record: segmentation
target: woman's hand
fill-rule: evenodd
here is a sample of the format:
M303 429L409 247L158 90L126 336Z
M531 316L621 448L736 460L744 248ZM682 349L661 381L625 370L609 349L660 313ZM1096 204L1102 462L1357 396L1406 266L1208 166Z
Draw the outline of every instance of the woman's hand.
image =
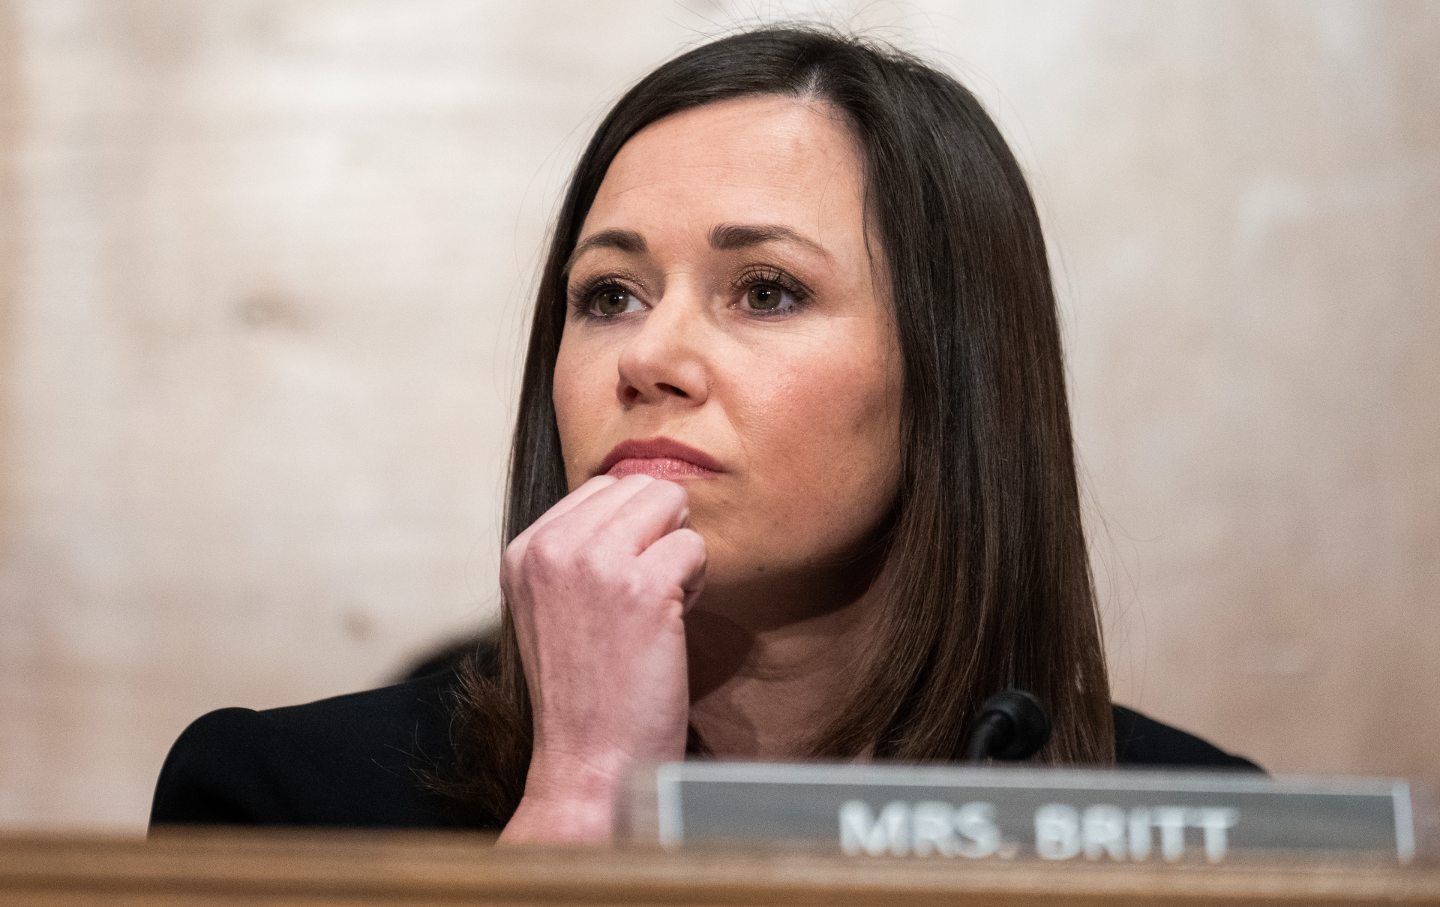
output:
M701 536L688 526L688 495L680 485L635 474L620 480L607 476L593 478L558 503L508 545L501 565L501 584L512 612L533 710L534 748L523 798L501 840L605 840L612 834L616 792L627 768L637 762L679 760L685 753L689 706L683 614L701 592L706 550Z

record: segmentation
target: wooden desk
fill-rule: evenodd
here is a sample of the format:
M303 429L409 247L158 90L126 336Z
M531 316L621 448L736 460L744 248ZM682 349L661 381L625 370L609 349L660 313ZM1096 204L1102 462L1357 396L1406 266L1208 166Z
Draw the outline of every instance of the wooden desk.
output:
M812 904L817 905L930 904L1012 907L1050 905L1350 905L1391 904L1440 905L1440 866L1127 866L1036 864L966 864L943 860L869 860L787 853L690 852L671 854L635 849L492 848L485 837L463 835L204 831L150 841L32 835L0 836L0 905L243 905L539 905L543 904L656 905Z

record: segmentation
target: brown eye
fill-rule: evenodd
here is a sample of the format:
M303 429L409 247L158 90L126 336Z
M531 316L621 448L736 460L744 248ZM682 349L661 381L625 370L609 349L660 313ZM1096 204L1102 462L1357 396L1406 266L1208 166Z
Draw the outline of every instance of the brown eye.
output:
M784 298L787 294L785 290L773 284L758 283L747 289L747 303L752 310L759 311L773 311L780 310L784 304Z
M614 286L600 289L592 299L591 309L594 314L604 317L612 317L623 314L630 310L634 297L622 287Z

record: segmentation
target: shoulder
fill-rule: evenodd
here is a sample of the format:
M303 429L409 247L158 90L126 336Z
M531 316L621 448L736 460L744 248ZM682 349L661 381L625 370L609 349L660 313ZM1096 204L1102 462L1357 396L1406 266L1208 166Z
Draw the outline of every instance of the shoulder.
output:
M1203 739L1155 720L1128 708L1117 705L1113 707L1116 743L1116 760L1118 765L1136 767L1152 766L1170 768L1225 769L1258 772L1263 770L1256 764L1242 757L1228 753Z
M351 826L432 826L462 824L443 799L431 791L431 780L445 777L456 761L455 749L449 735L453 675L442 674L390 687L326 699L305 705L262 711L232 708L211 712L192 723L173 745L158 778L151 818L152 825L172 823L225 823Z

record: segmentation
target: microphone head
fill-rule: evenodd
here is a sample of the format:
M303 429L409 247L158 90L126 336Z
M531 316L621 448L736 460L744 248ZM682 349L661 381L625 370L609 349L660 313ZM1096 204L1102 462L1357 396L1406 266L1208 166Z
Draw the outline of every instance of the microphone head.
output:
M995 741L998 746L988 754L993 758L1008 761L1018 761L1026 759L1035 754L1048 741L1051 731L1051 721L1046 708L1034 694L1022 689L1009 689L993 695L982 704L981 717L994 713L1007 719L1011 731L1007 739L1002 738Z

